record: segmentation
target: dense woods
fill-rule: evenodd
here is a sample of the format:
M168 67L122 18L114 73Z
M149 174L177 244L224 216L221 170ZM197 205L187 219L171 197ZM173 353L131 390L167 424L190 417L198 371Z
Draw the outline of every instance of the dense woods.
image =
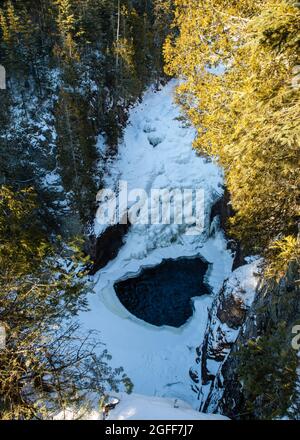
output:
M223 167L234 213L229 226L230 234L240 242L245 255L259 254L265 258L264 277L279 282L291 268L298 274L300 259L299 233L300 159L299 147L300 93L299 73L300 57L300 3L287 0L6 0L0 5L0 64L6 68L7 90L1 90L0 131L0 323L7 333L6 348L0 351L0 418L11 419L47 418L71 405L77 409L90 404L90 392L100 401L108 388L130 390L133 384L121 368L109 367L110 356L93 334L81 334L75 319L79 312L87 308L86 296L93 286L86 281L88 258L82 251L82 237L89 229L94 217L96 193L102 186L106 164L115 157L130 108L142 95L148 85L158 86L174 76L183 79L177 89L176 100L183 110L186 120L198 130L194 145L199 154L209 155ZM251 399L256 400L267 388L269 405L261 418L279 417L285 414L295 390L297 361L287 342L284 323L280 325L273 319L271 329L266 325L265 334L240 351L240 376ZM279 394L282 404L277 412L277 399Z
M227 184L235 213L231 227L232 233L241 240L248 252L267 253L271 261L270 271L272 275L285 272L289 261L299 260L299 244L297 240L299 213L299 128L300 106L299 99L300 89L296 79L299 56L300 9L294 1L243 1L235 2L207 0L176 1L176 18L174 22L174 36L169 36L165 46L166 70L169 74L183 76L187 80L177 89L177 99L198 131L195 148L218 158L225 171Z
M114 154L126 120L127 109L140 96L146 85L162 78L162 45L166 34L170 11L164 8L164 1L151 2L103 0L60 0L20 1L5 1L0 10L1 43L0 52L2 63L6 68L8 80L8 90L3 94L4 98L1 108L1 135L0 140L2 181L17 188L30 184L36 188L49 218L49 227L56 227L60 219L64 218L70 208L73 227L76 231L91 218L94 211L94 201L96 190L101 184L101 167L104 161L96 144L96 136L102 133L109 148L107 154ZM52 191L49 191L47 176L52 173L50 184Z
M73 239L87 227L95 212L94 203L97 191L101 186L102 170L108 157L114 155L125 124L129 106L137 100L147 85L162 78L162 48L170 12L163 9L164 2L114 0L14 0L1 2L0 13L0 62L6 68L7 89L1 91L0 128L0 181L2 185L0 197L0 273L1 295L0 300L1 326L5 328L7 336L5 352L1 350L0 367L0 418L31 418L50 417L58 411L89 404L90 392L94 392L99 402L107 389L131 389L131 383L121 368L114 370L108 366L110 357L99 343L99 336L81 334L74 317L87 307L86 294L93 288L84 281L86 258L81 251L83 243ZM97 135L102 136L107 147L105 152L98 150Z

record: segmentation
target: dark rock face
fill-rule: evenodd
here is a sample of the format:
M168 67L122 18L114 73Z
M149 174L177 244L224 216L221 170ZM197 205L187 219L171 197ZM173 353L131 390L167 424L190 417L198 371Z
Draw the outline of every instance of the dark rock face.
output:
M243 302L239 298L235 298L232 294L228 297L223 299L223 301L221 302L217 311L217 316L222 323L226 323L230 328L237 329L242 325L245 319L246 312L243 306Z
M292 264L289 269L285 277L278 283L271 281L263 281L258 291L254 302L247 316L242 330L229 356L223 365L220 374L223 377L222 384L223 393L218 403L218 409L223 413L229 417L237 419L249 418L256 419L260 419L262 413L263 399L257 398L254 412L250 415L246 407L246 397L238 377L237 373L239 365L239 358L235 355L240 345L246 346L248 340L252 339L264 334L269 327L275 325L282 321L287 322L287 328L291 328L294 324L300 320L300 289L297 281L299 278L299 269L296 264Z
M139 276L121 281L115 284L115 290L120 301L133 315L151 324L158 326L167 325L175 327L181 327L193 313L193 309L191 298L211 293L204 280L204 276L208 268L208 263L199 258L181 258L177 260L164 260L159 266L144 269Z
M230 201L230 194L226 187L225 187L223 196L212 206L210 218L211 225L215 217L219 217L219 226L224 232L228 240L228 247L235 255L233 263L232 270L234 270L243 265L246 264L245 257L240 243L236 240L231 238L228 233L228 219L234 215L234 211L232 208Z
M105 266L110 261L117 257L119 251L124 243L124 238L130 227L130 223L128 221L127 224L118 224L110 226L99 237L91 236L90 241L91 245L90 246L89 252L93 261L92 267L89 274L93 275L99 270Z
M230 195L226 187L225 187L223 196L213 205L211 211L210 219L211 223L212 221L215 216L219 216L220 222L220 228L225 231L227 230L227 225L228 219L234 215L234 212L230 203Z
M239 307L239 302L233 300L230 290L230 286L226 288L226 282L219 296L214 302L211 311L203 345L198 352L198 362L201 366L202 380L202 386L209 386L209 391L205 400L201 402L201 410L205 412L220 412L232 419L262 419L264 401L259 396L254 403L255 410L250 414L246 404L247 398L237 373L239 368L239 358L236 354L241 346L247 346L248 341L266 333L267 329L284 320L287 324L287 328L291 328L294 324L300 320L300 290L298 281L299 275L299 268L295 265L291 265L287 274L280 282L261 280L256 292L255 298L250 308ZM210 359L220 363L217 373L211 374L208 367ZM198 387L199 396L200 392L199 385L195 384L193 388ZM221 323L226 324L226 333ZM231 335L228 331L231 327Z
M190 376L193 382L192 389L198 394L200 403L199 409L204 412L214 413L218 408L219 401L223 391L222 376L220 372L223 364L234 347L240 330L245 321L250 305L246 305L249 300L249 291L246 296L241 283L241 275L237 272L236 275L225 281L219 294L214 300L209 313L207 325L202 345L197 349L196 367L190 371ZM256 294L253 288L252 297ZM201 384L199 378L201 375Z
M232 342L225 331L223 324L235 330L243 317L245 312L242 307L242 303L236 299L231 295L227 298L225 288L223 288L218 298L214 302L210 313L201 354L200 358L201 364L201 370L202 384L206 385L213 382L215 378L215 374L210 372L208 364L210 360L221 363L232 348Z

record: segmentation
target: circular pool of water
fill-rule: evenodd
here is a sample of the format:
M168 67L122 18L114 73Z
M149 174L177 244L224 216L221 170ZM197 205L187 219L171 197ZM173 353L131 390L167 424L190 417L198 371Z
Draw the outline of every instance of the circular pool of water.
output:
M198 256L193 258L182 258L175 260L165 260L157 266L149 268L144 268L139 275L119 281L114 284L115 291L120 301L126 309L136 317L156 326L162 326L166 325L176 327L182 326L193 314L193 306L191 298L208 294L211 292L205 281L205 275L210 265Z

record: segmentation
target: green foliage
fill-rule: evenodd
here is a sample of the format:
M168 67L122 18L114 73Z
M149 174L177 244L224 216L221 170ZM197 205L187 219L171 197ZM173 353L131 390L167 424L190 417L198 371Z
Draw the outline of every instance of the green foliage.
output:
M88 287L85 282L83 264L87 263L77 242L67 246L62 243L50 243L37 219L35 195L31 189L23 190L16 194L9 187L0 187L0 321L7 335L5 348L1 349L0 364L0 418L7 419L49 418L58 412L90 405L90 393L94 393L96 399L101 399L108 389L118 390L119 386L126 387L129 391L132 384L121 368L113 370L107 363L111 358L99 342L99 335L81 334L74 318L78 311L87 309L86 295Z
M131 0L30 0L6 0L0 5L0 50L1 62L7 69L8 87L0 117L6 123L0 126L0 146L2 180L18 189L29 182L37 191L49 216L49 225L55 223L54 214L58 223L65 223L65 210L75 213L72 222L78 230L90 218L97 187L101 184L101 176L97 176L98 157L96 147L96 136L100 133L104 135L109 150L107 155L114 155L126 121L128 107L140 97L146 85L162 76L161 56L163 37L159 34L166 31L166 24L157 27L157 22L162 23L163 13L158 15L152 0L145 3ZM42 180L47 171L60 172L64 191L69 204L67 208L61 202L65 197L53 188L46 188ZM48 126L49 130L45 135L44 126Z
M293 81L295 68L299 63L300 8L293 2L283 0L245 1L233 2L214 0L175 0L176 8L174 26L175 33L169 37L165 45L166 70L168 74L182 76L187 80L178 87L177 99L198 131L195 147L216 157L225 170L228 189L231 194L233 207L236 213L231 226L231 232L241 240L250 252L263 252L279 238L285 244L285 237L296 237L299 214L299 123L300 111L299 98L300 90ZM283 257L281 264L283 269L288 264L287 255L277 247L277 254Z
M57 25L61 38L61 55L68 57L71 59L78 58L78 56L75 39L82 33L76 30L76 20L74 14L72 10L72 0L56 0L55 3L58 9L58 13L56 21Z
M246 346L241 347L237 355L240 359L238 373L239 379L242 383L246 398L246 403L250 418L253 413L257 413L258 402L261 410L261 414L256 414L261 419L273 419L287 415L289 409L295 401L296 397L295 392L295 386L297 379L297 367L298 365L297 352L291 348L291 339L286 336L291 333L288 330L285 322L280 322L276 328L269 329L266 333L255 340L249 340Z
M270 246L269 251L268 259L270 263L269 264L266 273L267 276L272 277L277 277L275 276L283 277L287 271L289 267L290 263L296 263L299 268L300 262L300 254L299 237L287 236L282 239L275 240L274 243Z
M89 119L89 109L86 103L80 95L72 94L62 90L60 94L56 109L56 121L57 143L58 163L65 190L70 194L72 205L79 214L81 219L87 221L92 217L94 206L94 202L95 194L97 190L94 178L96 174L96 164L98 157L95 145L95 135L93 127Z

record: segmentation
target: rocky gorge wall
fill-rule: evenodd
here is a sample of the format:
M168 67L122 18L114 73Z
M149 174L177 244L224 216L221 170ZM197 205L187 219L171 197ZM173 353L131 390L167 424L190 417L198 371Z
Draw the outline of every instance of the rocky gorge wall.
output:
M291 344L293 326L300 322L299 269L296 264L290 266L287 274L279 282L263 280L256 272L253 262L236 270L224 284L219 296L215 299L209 314L209 318L203 344L199 347L196 360L197 370L190 373L194 381L194 391L198 392L200 404L200 411L211 413L221 413L233 419L260 419L271 418L271 414L283 413L288 410L295 386L295 368L299 362ZM247 360L247 352L251 353L250 346L251 342L256 343L261 338L267 341L267 350L263 347L259 347L256 355L258 384L252 392L245 386L240 371L248 371L255 382L255 373L252 359ZM252 287L244 284L249 275L252 270ZM265 362L270 364L268 370L258 370ZM275 393L271 398L268 394L268 389ZM241 349L245 353L243 357L239 356ZM296 407L296 416L300 411ZM277 365L276 356L280 357Z
M292 363L294 371L299 362L291 348L292 330L293 326L300 323L299 268L296 263L291 265L285 276L279 281L264 279L260 267L262 260L251 261L243 255L242 245L226 234L228 218L233 215L229 192L225 189L223 197L211 208L211 231L213 235L215 227L223 229L228 240L228 246L235 254L231 276L225 281L210 310L205 334L203 342L196 351L195 365L190 370L193 391L198 395L200 411L210 413L218 412L234 419L259 419L268 418L269 414L284 412L289 400L293 399L297 372L293 371L289 374L291 382L288 386L285 382L289 382L281 371L282 365L276 366L276 349L281 360ZM257 342L263 336L271 353L274 339L278 345L273 348L274 358L269 360L275 362L273 370L266 371L265 376L263 371L258 372L259 385L267 388L269 382L276 381L276 374L279 375L279 387L289 388L285 394L281 389L277 390L280 397L274 397L274 401L268 402L259 388L252 394L244 386L240 371L247 371L247 356L249 341ZM252 363L249 367L249 375L253 374ZM238 356L241 349L246 356ZM299 415L300 406L295 412ZM299 406L299 390L297 400ZM261 360L257 357L258 365ZM272 392L272 383L269 388ZM252 400L249 408L249 399Z
M222 375L222 384L223 392L217 406L221 412L233 418L254 418L258 419L265 418L266 412L264 407L269 404L262 393L253 396L253 405L250 412L247 403L248 393L242 386L238 373L242 361L236 354L242 346L247 349L250 340L254 340L267 335L276 335L282 325L284 337L280 342L281 346L279 356L285 356L285 353L292 353L291 340L293 336L292 330L294 325L300 322L299 269L296 264L292 264L287 273L279 282L265 280L261 282L256 294L253 304L249 310L236 342L233 347L231 353L225 361L220 372L220 378ZM270 379L273 383L274 390L276 390L276 363L273 367L274 374ZM274 400L274 406L280 407L285 396L279 394L278 401ZM206 406L210 407L214 399L213 392ZM294 371L290 371L290 378L292 379ZM287 386L286 380L284 380L282 385ZM276 354L276 346L274 346L273 353ZM280 372L280 376L283 377L284 372Z

